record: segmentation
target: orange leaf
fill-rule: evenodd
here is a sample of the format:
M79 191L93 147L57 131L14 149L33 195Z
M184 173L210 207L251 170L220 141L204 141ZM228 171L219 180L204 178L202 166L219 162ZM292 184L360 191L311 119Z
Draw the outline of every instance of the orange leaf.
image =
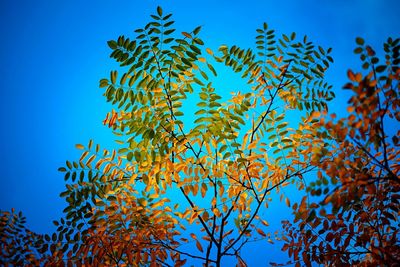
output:
M261 220L262 224L266 226L269 226L269 223L267 221L263 220Z
M352 70L348 70L347 72L348 78L352 81L356 81L354 73L353 74Z
M197 183L193 186L192 190L193 196L196 196L198 192L199 186Z
M290 206L290 202L289 198L286 198L286 204L289 208Z
M264 237L266 237L266 234L260 229L258 228L256 229L259 234Z
M237 257L238 261L238 266L241 267L247 267L247 264L239 257Z
M203 252L203 248L201 244L197 239L196 241L196 245L197 249L201 252Z
M355 107L353 106L349 106L347 109L348 112L351 113L355 110Z
M186 32L182 32L183 35L188 38L192 39L193 38L190 34Z
M178 267L182 266L186 263L187 259L182 259L184 260L178 260L176 261L174 266L177 267Z
M201 190L201 194L204 199L207 189L207 185L204 183L202 183Z
M209 217L209 213L206 211L205 210L202 216L204 221L208 221Z
M355 77L355 78L357 82L361 82L362 78L362 77L361 73L357 73Z

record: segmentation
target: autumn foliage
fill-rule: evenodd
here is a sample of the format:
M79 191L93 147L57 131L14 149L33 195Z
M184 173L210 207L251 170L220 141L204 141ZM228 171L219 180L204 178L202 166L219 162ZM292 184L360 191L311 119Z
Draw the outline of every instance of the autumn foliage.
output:
M286 222L285 227L290 238L284 247L298 264L302 262L311 267L311 262L339 266L396 266L400 261L399 223L400 201L400 189L399 126L400 117L399 108L399 80L400 76L399 57L400 40L389 39L384 45L385 57L383 63L379 62L375 52L370 46L364 44L364 39L357 38L358 46L355 50L363 62L364 73L348 71L349 83L343 87L353 91L353 96L349 99L348 117L338 120L330 119L326 116L317 116L314 138L308 149L318 148L319 152L313 154L312 163L320 168L317 180L310 184L307 194L299 204L293 207L296 215L295 225Z
M181 266L187 263L206 266L223 266L227 258L233 258L238 266L246 266L246 256L240 252L253 241L273 243L277 240L286 240L284 248L295 261L327 263L358 262L383 262L398 259L397 224L398 206L398 179L397 132L388 132L384 126L400 117L396 112L398 89L398 41L387 42L387 50L397 51L397 56L391 54L385 66L377 66L371 47L362 47L361 53L368 52L364 59L372 61L372 72L364 77L349 71L351 82L347 87L358 95L351 100L350 117L333 122L325 119L327 104L334 96L330 86L324 79L324 74L332 60L329 49L316 46L305 37L299 40L294 33L278 38L265 22L257 32L255 50L223 45L216 51L205 47L199 35L201 28L176 34L170 14L165 15L160 7L146 26L137 30L133 40L123 36L107 42L112 51L110 56L121 65L100 82L106 100L114 106L103 122L117 137L116 149L103 149L91 140L87 145L76 145L83 153L77 161L66 161L66 166L60 168L66 181L66 190L60 194L66 201L65 216L54 223L58 230L53 235L38 235L25 230L22 215L3 213L1 225L0 263L21 265L116 266ZM291 186L312 196L293 206L296 216L294 224L284 223L286 234L272 234L268 229L269 224L262 214L272 201L271 192L278 196L290 206L290 199L281 188ZM226 67L248 84L230 94L218 91L218 72ZM305 180L317 172L319 179L309 186ZM27 249L16 255L12 255L21 246Z

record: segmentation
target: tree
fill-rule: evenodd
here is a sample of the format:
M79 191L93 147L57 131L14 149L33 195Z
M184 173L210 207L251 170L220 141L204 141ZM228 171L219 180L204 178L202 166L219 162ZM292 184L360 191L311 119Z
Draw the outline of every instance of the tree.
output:
M312 165L320 167L317 180L308 186L309 197L304 197L299 205L293 205L296 216L296 226L286 222L285 225L289 238L284 247L295 261L304 263L309 266L314 262L328 265L347 266L397 266L400 261L399 222L399 212L400 186L399 127L400 115L399 111L400 75L399 60L400 39L388 39L384 46L385 58L381 64L375 52L362 38L357 38L355 53L360 55L365 74L348 71L349 82L343 88L352 90L354 94L349 100L348 117L339 120L329 119L326 115L315 114L316 121L314 136L319 137L310 140L308 150L313 150Z
M173 38L171 14L165 15L159 6L150 23L135 31L138 35L132 40L123 36L107 43L112 50L111 57L120 64L120 69L111 71L110 78L100 80L100 87L105 88L104 97L115 106L107 115L104 122L118 138L118 149L103 150L91 140L87 146L77 145L83 152L79 160L67 163L59 170L65 173L66 189L61 196L66 198L65 218L54 222L58 228L56 234L38 237L41 249L50 251L46 257L38 257L45 264L136 266L181 266L189 259L207 266L221 266L224 257L236 257L239 266L247 266L240 250L250 241L263 240L271 242L282 237L268 233L268 223L259 212L269 206L271 192L277 192L290 207L290 199L279 189L293 183L300 189L304 188L302 176L316 168L306 160L311 156L303 153L305 137L312 132L311 114L315 111L326 109L326 103L334 97L331 87L324 80L324 74L332 59L329 55L330 51L316 46L305 37L298 42L294 33L277 38L265 22L261 29L257 29L256 50L222 45L217 52L203 48L204 42L199 38L200 27ZM230 69L249 85L230 96L226 93L218 94L213 84L218 78L217 72L221 67ZM194 100L193 94L198 94L197 109L183 112Z

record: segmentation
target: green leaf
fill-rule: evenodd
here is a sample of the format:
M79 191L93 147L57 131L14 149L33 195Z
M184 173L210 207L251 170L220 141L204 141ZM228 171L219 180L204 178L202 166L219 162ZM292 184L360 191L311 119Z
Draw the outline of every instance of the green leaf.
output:
M175 39L173 38L167 38L162 42L165 44L167 44L173 41Z
M185 58L181 58L182 62L186 65L190 67L192 66L191 62Z
M193 31L194 35L196 35L200 32L201 28L201 26L196 27Z
M163 12L162 8L159 6L157 8L157 14L161 17L162 16Z
M121 78L120 83L121 85L125 84L126 81L128 77L128 74L126 73L124 73Z
M194 76L193 81L201 86L204 86L205 84L197 78L195 77Z
M207 113L206 112L206 110L202 109L198 110L196 113L195 111L195 115L199 115Z
M243 151L239 149L235 149L234 152L235 154L239 155L243 154Z
M228 152L224 154L223 159L227 159L227 158L231 157L231 153L229 152Z
M368 69L369 67L369 63L368 62L364 62L362 66L363 69Z
M306 221L309 222L313 220L316 216L316 211L314 210L312 210Z
M113 40L111 40L107 42L108 46L112 49L115 50L118 46L117 42Z
M193 45L188 46L192 49L191 50L198 54L201 54L201 50L197 47Z
M176 30L174 29L168 29L170 30L166 30L164 33L164 35L168 35L174 32Z
M71 162L67 161L66 160L66 164L69 169L73 168L72 167L72 166Z
M76 172L73 172L72 175L72 179L71 177L72 181L73 182L74 182L76 178L77 175Z
M215 77L216 75L217 77L217 73L214 68L211 64L207 63L208 68L211 70Z
M359 45L364 45L364 39L360 37L357 37L356 39L356 43Z
M112 195L109 195L107 198L108 201L113 201L117 200L116 196Z
M227 148L227 145L222 145L219 150L219 153L223 153Z
M383 72L386 68L386 66L385 65L381 65L376 67L376 71L379 73Z
M148 134L150 139L153 139L155 135L155 131L152 129L149 130L149 134ZM175 115L178 116L176 113L177 113L176 111ZM183 116L183 113L182 114Z
M289 42L289 38L284 34L282 36L285 41L288 42Z
M238 158L237 161L241 163L246 163L248 160L244 158Z
M196 106L201 107L207 107L207 103L203 102L200 102L196 104L198 105Z
M172 15L173 14L169 14L167 15L162 18L164 20L168 20ZM172 22L173 22L173 21L172 20Z
M203 45L204 45L204 42L199 38L194 38L193 40L196 44Z
M371 59L371 63L373 64L377 64L379 61L380 60L376 57L374 57Z
M289 124L286 122L283 123L277 126L278 129L280 129L285 127Z
M113 84L117 83L116 82L117 76L117 71L111 71L110 76L112 85Z
M108 85L108 80L106 79L102 79L101 78L100 83L99 87L101 88L109 86Z

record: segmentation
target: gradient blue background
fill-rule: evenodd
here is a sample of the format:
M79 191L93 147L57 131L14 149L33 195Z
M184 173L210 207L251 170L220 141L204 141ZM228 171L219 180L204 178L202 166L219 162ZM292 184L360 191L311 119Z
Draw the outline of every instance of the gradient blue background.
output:
M13 207L24 212L27 217L29 227L36 232L48 232L54 230L51 221L60 217L65 204L58 194L64 189L63 175L56 171L68 159L75 159L80 156L73 146L77 143L87 144L90 138L108 148L112 147L114 138L108 129L101 123L110 107L102 96L103 90L98 88L98 80L109 75L109 71L116 65L108 57L110 51L105 42L122 34L133 37L133 30L146 24L157 6L161 5L166 13L173 13L178 32L191 30L198 25L203 25L202 35L207 47L216 48L221 44L238 45L245 47L254 47L255 29L265 21L280 33L296 32L300 36L307 34L310 40L324 47L333 47L334 63L328 73L327 80L334 85L334 90L338 97L330 107L332 111L339 113L345 109L347 97L341 88L346 81L347 68L359 68L358 58L353 53L355 36L362 36L373 46L381 49L381 45L389 36L400 37L399 1L371 0L249 1L155 1L151 0L141 1L49 1L38 0L34 1L0 0L0 128L1 149L0 154L0 209L7 210Z

